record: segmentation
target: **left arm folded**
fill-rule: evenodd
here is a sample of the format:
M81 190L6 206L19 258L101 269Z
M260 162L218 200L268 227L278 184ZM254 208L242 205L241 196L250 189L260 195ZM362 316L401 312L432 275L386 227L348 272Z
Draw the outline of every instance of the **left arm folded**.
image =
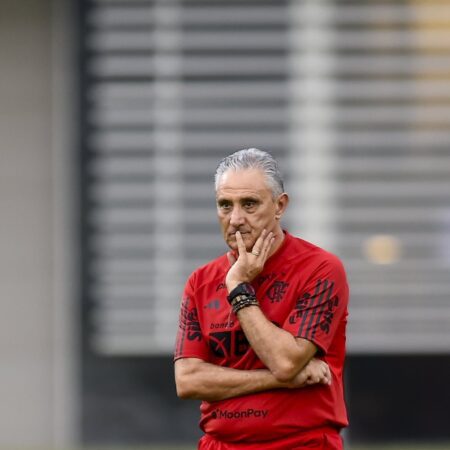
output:
M267 319L261 309L255 306L251 306L238 311L238 318L242 328L251 346L260 359L272 373L276 379L282 382L287 382L291 380L302 370L315 354L317 350L316 345L306 339L294 337L291 333L280 328L275 325Z
M345 319L348 300L348 288L344 269L339 259L331 255L329 260L324 261L318 268L297 300L295 307L281 329L269 321L258 307L252 306L243 309L238 312L238 318L242 328L251 346L260 359L279 381L285 382L294 378L305 366L317 352L326 353L331 343L340 322Z

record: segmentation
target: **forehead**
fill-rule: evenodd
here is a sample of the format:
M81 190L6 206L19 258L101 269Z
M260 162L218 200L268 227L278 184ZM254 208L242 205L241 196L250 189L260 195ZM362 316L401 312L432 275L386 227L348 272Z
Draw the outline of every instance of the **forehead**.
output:
M230 169L225 172L220 178L217 189L217 196L238 195L262 195L271 194L271 190L267 182L265 174L262 170L253 168L254 169L242 169L236 170Z

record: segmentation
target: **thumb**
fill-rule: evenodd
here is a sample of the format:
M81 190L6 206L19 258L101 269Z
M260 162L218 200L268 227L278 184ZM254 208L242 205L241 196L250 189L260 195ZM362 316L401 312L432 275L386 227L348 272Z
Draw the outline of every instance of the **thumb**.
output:
M237 260L234 254L230 251L231 252L227 252L227 257L230 264L230 266L234 265L234 264Z

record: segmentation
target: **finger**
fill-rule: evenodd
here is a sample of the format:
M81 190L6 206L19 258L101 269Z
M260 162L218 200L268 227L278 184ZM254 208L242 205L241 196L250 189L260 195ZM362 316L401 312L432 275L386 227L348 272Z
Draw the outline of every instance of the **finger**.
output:
M254 245L252 250L252 254L258 257L259 256L260 256L263 251L264 245L264 240L266 236L267 232L264 228L262 232L256 241Z
M261 250L262 257L263 255L264 260L268 258L267 257L273 244L275 239L272 232L270 232L267 236L264 242L262 252Z
M323 371L321 378L322 376L322 380L321 383L324 384L330 384L331 375L328 365L327 366L325 362L324 364Z
M261 254L264 253L267 247L268 242L270 241L270 237L269 236L273 234L272 232L268 233L267 230L264 229L262 233L255 244L255 245L258 249Z
M246 250L245 244L242 237L241 233L238 230L235 235L236 237L237 246L238 246L239 257L246 255L247 251Z

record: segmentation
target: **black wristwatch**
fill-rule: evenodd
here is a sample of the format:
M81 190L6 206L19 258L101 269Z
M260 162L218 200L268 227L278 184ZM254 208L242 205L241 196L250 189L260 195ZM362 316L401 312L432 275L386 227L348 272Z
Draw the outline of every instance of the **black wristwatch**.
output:
M255 291L253 287L250 283L243 282L238 285L231 291L227 297L228 302L231 304L233 299L237 296L239 295L243 295L255 297L256 295Z

